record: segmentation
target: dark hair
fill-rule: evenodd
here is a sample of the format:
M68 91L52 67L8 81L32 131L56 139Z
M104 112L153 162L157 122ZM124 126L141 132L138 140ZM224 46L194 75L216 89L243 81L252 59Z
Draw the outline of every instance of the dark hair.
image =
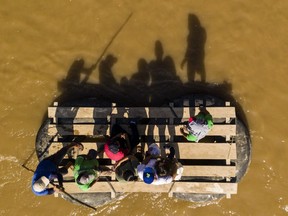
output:
M120 137L119 137L112 139L109 145L109 148L111 152L116 153L121 149L125 149L127 148L127 144L125 139Z
M144 158L143 154L140 152L135 153L134 156L139 160L137 161L142 162Z
M108 146L110 151L115 154L119 152L120 148L120 144L116 141L115 140L111 142Z
M87 159L95 159L97 156L97 151L94 149L90 149L87 155Z
M161 177L169 176L173 176L177 170L176 161L173 159L166 158L162 158L162 159L156 162L156 166L155 167L157 175Z
M156 167L156 171L158 176L163 177L168 176L168 172L167 167L161 166L160 164Z

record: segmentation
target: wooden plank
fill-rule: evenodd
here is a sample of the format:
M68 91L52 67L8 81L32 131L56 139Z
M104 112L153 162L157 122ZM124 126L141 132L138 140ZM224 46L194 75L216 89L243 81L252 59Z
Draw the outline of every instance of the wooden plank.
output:
M64 189L65 187L65 192L70 193L68 194L79 193L87 193L100 192L98 193L105 192L111 192L113 191L109 185L108 182L99 182L99 181L95 183L89 190L84 192L79 188L75 182L64 182L63 185Z
M237 176L236 175L236 166L183 166L183 172L182 176L199 177L226 177L228 178ZM73 171L72 169L68 169L68 173L64 175L64 179L73 179ZM104 172L106 173L101 173L101 176L107 176L111 177L115 179L115 173L113 172Z
M179 152L180 159L220 159L227 160L225 159L233 160L237 159L236 146L235 142L231 144L227 143L195 143L189 142L191 143L184 143L172 144L173 147L174 145L176 152L176 156ZM69 144L67 143L53 142L55 143L52 143L49 149L49 155L53 154L60 150L63 146L64 145ZM97 144L95 143L83 143L85 142L81 143L84 145L84 150L79 154L87 154L89 150L89 149L93 149L97 150ZM144 151L148 151L148 145L145 145L145 147ZM104 143L98 143L98 146L104 145ZM105 154L103 154L103 158L107 158ZM160 147L159 143L158 144Z
M236 166L183 166L183 172L182 176L203 177L235 177L236 175Z
M164 192L168 192L169 188L170 185L157 186L155 185L150 185L146 187L144 182L122 182L114 181L116 182L111 181L110 182L112 186L116 192ZM110 192L111 191L111 187L109 186L108 182L102 181L97 181L87 192L84 193L106 192ZM82 193L84 192L80 189L78 187L74 182L65 182L64 185L65 191L71 194L76 193Z
M204 143L182 142L177 142L179 143L174 143L170 144L175 148L177 155L179 152L179 158L182 159L233 159L231 160L237 159L236 148L236 143ZM148 151L148 145L145 145L145 147L144 151ZM160 148L161 148L160 144L156 143Z
M103 177L111 177L113 181L114 180L116 179L115 174L115 172L111 171L104 171L100 173L100 176ZM68 179L70 182L70 180L74 180L74 178L73 169L69 168L68 171L68 173L64 175L63 176L64 181ZM112 165L108 165L106 166L102 166L100 167L112 168Z
M237 194L237 183L229 183L215 182L211 183L203 182L175 182L175 183L171 191L171 192L176 193L191 193L210 194Z
M116 107L113 110L114 117L123 117L136 118L140 116L144 118L175 118L177 115L177 118L188 118L192 115L196 115L200 112L198 107L135 107ZM48 107L48 118L107 118L112 112L112 107ZM235 107L206 107L207 111L215 118L236 118ZM119 111L116 110L119 109Z
M212 194L237 194L237 183L209 182L175 182L171 191L173 193L191 193ZM124 183L115 181L116 182L110 181L111 184L115 191L115 192L142 193L140 192L157 193L168 193L173 183L162 185L148 185L143 182L128 182ZM101 182L97 181L86 193L109 192L111 192L111 188L107 182ZM74 182L68 182L63 184L66 192L71 194L76 193L84 193Z
M115 172L111 171L104 171L100 173L101 178L102 177L104 176L108 177L111 177L115 179ZM68 171L68 173L64 175L63 176L64 180L65 178L68 179L74 179L73 169L69 168ZM112 168L112 165L108 165L106 166L102 166L100 167Z
M80 154L87 154L90 149L95 149L95 150L99 149L96 147L102 146L106 143L104 142L99 143L91 142L87 142L89 143L83 142L82 143L84 147L83 151L80 152ZM55 153L60 150L63 146L67 145L71 142L52 142L48 150L50 156L51 155Z
M107 129L105 125L89 124L68 124L60 125L50 124L48 127L48 134L51 136L55 135L58 131L61 136L72 135L98 136L109 135ZM236 125L230 125L220 124L218 125L214 125L210 132L209 131L208 136L235 136L236 134ZM145 135L147 135L148 127L150 127L155 128L154 133L149 135L157 136L164 135L179 136L183 135L180 132L180 126L179 125L175 126L175 134L159 134L159 130L155 129L158 127L148 125L150 126L146 126L146 130L143 134L143 130L139 131L140 132L140 136Z
M177 144L173 143L170 145L174 147L176 151L176 155L180 154L179 155L179 159L210 159L221 160L221 159L225 160L230 159L228 160L233 160L237 159L236 144L237 143L203 143L183 142L178 142ZM144 151L148 151L148 145L145 145ZM161 144L157 143L156 144L161 148Z
M55 118L53 117L60 118L105 118L112 113L112 107L107 108L107 107L102 108L98 107L48 107L48 118Z
M231 144L227 143L178 143L178 149L180 156L179 158L184 159L214 159L225 159L229 158L229 159L233 160L237 159L236 146L235 142Z

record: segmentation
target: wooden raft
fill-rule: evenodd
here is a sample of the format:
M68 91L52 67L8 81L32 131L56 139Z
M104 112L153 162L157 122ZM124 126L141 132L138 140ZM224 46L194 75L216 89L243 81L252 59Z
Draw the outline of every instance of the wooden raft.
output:
M111 127L114 123L118 123L129 133L128 125L130 120L138 120L137 125L141 139L140 145L144 153L148 147L153 141L157 143L161 149L163 157L165 154L164 145L168 144L176 149L176 156L184 169L181 180L165 185L148 185L141 181L122 183L115 180L115 174L110 172L101 174L102 177L85 193L110 192L112 198L119 192L147 192L168 193L170 197L175 193L210 194L224 194L228 198L233 194L237 194L236 171L236 145L233 141L236 135L236 120L235 107L230 107L228 102L225 107L206 107L207 111L213 116L214 126L207 136L198 143L189 142L180 134L180 128L189 117L197 115L200 108L185 106L185 101L182 107L173 107L173 103L166 107L118 107L113 103L110 107L61 107L54 103L54 106L48 108L48 118L51 119L48 130L48 135L55 136L49 148L49 155L53 154L69 143L66 139L83 138L81 142L84 146L84 150L80 154L87 154L90 149L100 150L106 141L104 135L110 135ZM73 181L73 173L70 169L68 174L64 176L64 185L65 191L71 194L76 193L83 193ZM98 156L100 164L104 163L107 168L115 163L103 154ZM66 182L65 179L71 180Z

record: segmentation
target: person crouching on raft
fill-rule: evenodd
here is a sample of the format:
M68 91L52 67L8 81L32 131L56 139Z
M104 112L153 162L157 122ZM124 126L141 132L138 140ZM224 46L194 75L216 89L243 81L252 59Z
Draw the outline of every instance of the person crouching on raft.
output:
M55 192L62 192L54 185L53 187L49 187L49 183L56 179L58 180L60 188L61 187L63 187L62 182L63 182L63 178L61 173L58 168L59 165L63 159L66 154L74 147L79 148L79 150L83 150L83 146L82 144L74 142L64 147L54 154L42 160L38 165L32 179L32 190L35 195L40 196L49 195L54 193Z
M200 110L199 114L194 117L190 117L188 122L185 126L180 128L180 131L182 134L188 141L197 142L206 136L213 126L213 121L212 116L205 108L201 107L200 106Z
M81 190L86 191L95 183L99 175L99 163L97 159L96 160L97 155L97 151L93 149L90 149L87 155L80 155L76 157L74 168L74 175L75 181L78 186Z
M131 152L131 150L135 148L139 142L139 135L137 127L136 122L132 121L130 121L130 128L132 132L132 134L131 135L126 132L120 125L116 124L113 125L111 132L111 136L112 138L107 141L104 145L104 151L105 153L111 160L118 161L122 159L126 156Z
M118 161L114 168L115 170L116 179L120 182L136 181L138 179L137 168L137 167L140 163L138 159L138 158L133 155L129 155L122 159L123 160Z
M173 157L175 157L175 150L174 148L169 146L165 147L165 149L169 147L169 154L165 157L160 157L160 150L157 144L154 144L156 143L150 145L148 150L148 154L146 154L146 157L142 164L138 165L137 169L139 177L142 180L147 184L158 185L168 184L175 180L180 180L183 172L183 168L181 164L177 162L177 159Z

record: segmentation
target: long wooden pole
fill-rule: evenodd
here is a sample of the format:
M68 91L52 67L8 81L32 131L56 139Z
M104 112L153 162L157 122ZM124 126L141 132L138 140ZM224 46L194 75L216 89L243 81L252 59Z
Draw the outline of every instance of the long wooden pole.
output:
M100 61L103 57L108 49L111 45L114 40L122 30L127 23L131 17L133 13L130 13L128 17L126 18L125 22L124 22L113 36L107 45L104 49L99 57L96 62L96 63L91 66L89 70L89 74L86 75L86 76L81 83L86 83L94 69L96 69L96 68Z

